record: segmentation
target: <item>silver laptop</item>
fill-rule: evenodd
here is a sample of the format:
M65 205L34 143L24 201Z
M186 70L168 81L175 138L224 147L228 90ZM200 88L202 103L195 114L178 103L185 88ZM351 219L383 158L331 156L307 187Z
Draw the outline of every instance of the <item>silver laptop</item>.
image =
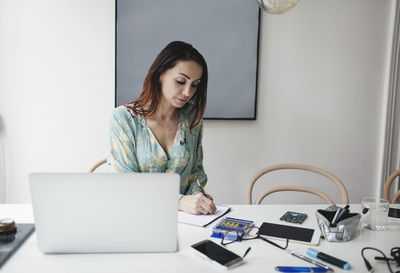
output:
M95 253L126 252L172 252L177 250L177 219L179 184L180 178L178 174L156 173L73 173L31 173L29 178L37 238L39 250L44 253Z

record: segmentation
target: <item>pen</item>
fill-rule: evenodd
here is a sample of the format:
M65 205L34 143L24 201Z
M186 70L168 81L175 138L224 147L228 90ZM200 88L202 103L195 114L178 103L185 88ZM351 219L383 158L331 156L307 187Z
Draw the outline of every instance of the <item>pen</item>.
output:
M336 226L336 223L338 219L338 217L341 212L341 208L338 208L336 211L336 212L333 219L332 220L330 226L333 227L331 226Z
M307 254L312 257L315 258L317 258L321 260L331 264L339 267L343 269L348 270L350 269L350 264L345 261L341 260L324 253L312 248L308 248L307 250Z
M244 255L243 254L243 258L250 252L251 248L250 246L246 251Z
M283 266L276 266L275 269L276 271L285 272L327 272L327 269L320 267L301 267Z
M208 198L208 196L205 192L198 179L196 181L198 186L199 186L200 189L203 195Z
M334 270L325 264L318 261L312 259L300 254L290 250L287 250L288 253L294 256L303 260L311 263L319 267L321 267L327 270L329 270L333 271Z
M345 208L342 209L339 214L336 220L336 222L340 222L345 215L348 214L349 205L346 205Z

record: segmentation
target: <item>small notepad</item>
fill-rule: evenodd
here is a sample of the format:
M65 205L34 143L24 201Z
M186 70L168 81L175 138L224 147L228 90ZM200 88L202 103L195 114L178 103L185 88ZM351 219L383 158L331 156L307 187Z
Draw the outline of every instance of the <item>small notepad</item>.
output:
M215 213L206 215L197 215L186 213L187 212L178 211L178 222L181 223L205 227L229 212L230 211L230 207L218 205L217 204Z

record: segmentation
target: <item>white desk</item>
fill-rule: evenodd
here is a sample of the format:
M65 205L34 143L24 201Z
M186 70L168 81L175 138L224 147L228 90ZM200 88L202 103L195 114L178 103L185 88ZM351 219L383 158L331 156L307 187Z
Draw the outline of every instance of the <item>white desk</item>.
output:
M190 249L190 245L210 237L212 227L202 228L182 224L178 224L179 251L175 253L158 253L146 254L140 253L118 254L89 254L45 255L38 251L35 232L3 266L0 271L5 273L38 272L42 273L55 272L61 273L66 272L105 272L109 273L120 272L188 272L192 273L217 272L224 272L219 267L200 258ZM321 241L320 245L314 248L345 260L350 263L353 268L349 271L345 271L333 266L335 272L368 272L360 255L361 249L366 246L376 247L388 255L392 247L400 246L400 223L395 220L390 220L390 230L382 232L375 231L358 230L351 241L343 243L336 243ZM281 250L261 240L253 240L229 245L228 248L242 256L249 245L252 249L245 258L247 263L229 271L250 273L261 272L275 272L274 267L278 265L299 266L312 266L312 265L292 256ZM240 205L232 205L232 212L227 216L252 220L258 225L264 221L280 223L279 217L288 210L308 213L308 217L302 225L304 227L316 227L315 213L316 209L328 207L324 205L262 205L258 206ZM11 217L18 223L33 223L31 205L0 205L0 218ZM376 261L372 258L379 254L372 251L367 251L366 255L376 272L388 272L385 263ZM290 243L288 248L304 254L309 246L295 243ZM351 211L360 212L360 205L351 205ZM220 240L214 239L217 243Z

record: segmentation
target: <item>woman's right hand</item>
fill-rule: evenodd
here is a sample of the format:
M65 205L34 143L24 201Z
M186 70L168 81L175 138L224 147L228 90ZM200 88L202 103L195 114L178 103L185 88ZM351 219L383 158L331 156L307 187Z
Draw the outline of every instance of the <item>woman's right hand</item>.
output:
M215 212L216 208L212 198L209 194L208 198L201 193L195 193L197 194L189 195L184 195L179 201L179 210L189 213L194 214L210 214Z

